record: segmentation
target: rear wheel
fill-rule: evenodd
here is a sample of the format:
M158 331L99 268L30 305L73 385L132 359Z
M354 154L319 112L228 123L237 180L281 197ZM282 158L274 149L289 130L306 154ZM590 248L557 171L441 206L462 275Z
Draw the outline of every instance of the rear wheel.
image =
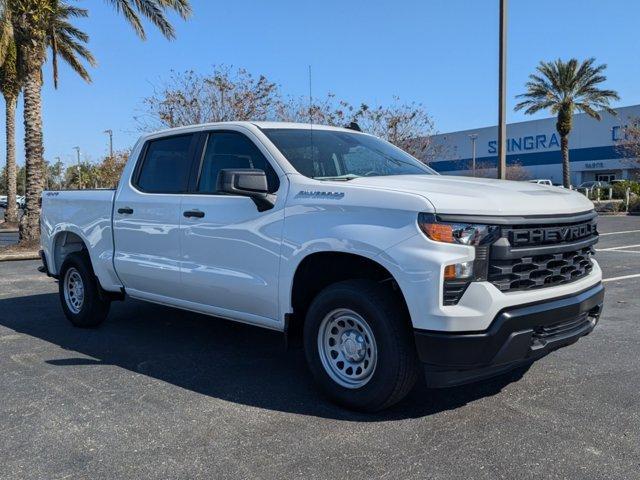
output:
M87 254L80 252L76 252L67 256L60 270L59 285L59 293L62 307L66 317L74 326L86 328L95 327L102 323L108 314L110 304L109 300L101 297L98 284L92 269L90 261Z
M332 285L323 290L314 300L307 314L304 331L305 349L308 364L316 380L324 392L336 402L350 408L366 411L376 411L389 407L406 396L414 385L419 371L418 362L404 307L396 296L388 288L367 280L350 280Z

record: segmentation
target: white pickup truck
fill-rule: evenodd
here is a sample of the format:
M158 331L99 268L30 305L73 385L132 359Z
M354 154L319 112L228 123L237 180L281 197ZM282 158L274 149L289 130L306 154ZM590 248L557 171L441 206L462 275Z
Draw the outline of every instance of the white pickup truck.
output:
M309 368L320 386L333 400L352 408L370 411L386 408L406 396L422 371L429 386L451 386L486 378L528 363L591 332L600 317L604 294L599 266L592 257L598 237L593 203L577 192L527 183L439 175L419 161L383 140L354 130L313 125L254 122L233 122L174 129L143 136L134 148L117 190L44 192L41 219L43 271L58 279L62 309L75 326L92 327L104 321L111 301L131 297L302 336Z

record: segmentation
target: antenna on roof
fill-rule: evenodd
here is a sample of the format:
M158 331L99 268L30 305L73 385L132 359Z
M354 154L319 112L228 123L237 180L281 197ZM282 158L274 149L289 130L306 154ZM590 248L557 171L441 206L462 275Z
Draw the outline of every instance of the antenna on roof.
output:
M308 66L309 84L309 115L310 132L311 161L313 165L315 155L313 143L313 109L312 84L311 65Z

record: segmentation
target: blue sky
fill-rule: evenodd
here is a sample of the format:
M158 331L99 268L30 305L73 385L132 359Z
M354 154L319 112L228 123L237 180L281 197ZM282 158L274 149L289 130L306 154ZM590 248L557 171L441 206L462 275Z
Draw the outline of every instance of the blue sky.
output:
M351 102L386 103L398 95L402 100L422 102L432 115L439 133L496 124L497 114L497 56L498 0L367 0L325 0L321 1L287 0L226 2L215 0L192 0L194 15L188 23L176 19L177 39L169 43L150 27L148 41L142 42L104 0L82 0L77 3L91 10L91 17L77 24L91 35L90 45L100 65L92 70L93 84L87 85L63 66L59 90L53 89L48 68L43 93L45 156L49 161L59 155L66 164L75 158L73 147L77 145L94 162L107 152L106 128L113 128L115 149L131 147L139 133L133 117L143 110L142 100L174 70L210 71L214 63L243 67L255 74L264 74L282 86L282 91L296 95L308 94L308 65L312 65L314 94L319 96L329 91ZM620 106L640 103L640 37L637 33L640 4L637 0L604 1L600 0L511 0L509 9L508 90L508 122L527 120L523 114L513 112L514 96L522 91L527 76L541 59L596 57L599 62L608 64L608 86L621 94ZM23 163L21 111L18 115L18 162ZM4 127L0 139L4 146Z

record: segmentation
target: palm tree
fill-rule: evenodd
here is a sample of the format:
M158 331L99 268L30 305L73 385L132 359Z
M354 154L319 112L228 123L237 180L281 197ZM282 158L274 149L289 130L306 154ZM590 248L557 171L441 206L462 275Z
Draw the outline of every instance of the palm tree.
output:
M43 3L8 0L3 19L5 24L9 23L10 27L3 31L3 40L0 44L6 45L3 57L2 70L8 72L13 71L14 88L9 91L12 111L7 113L7 133L15 131L15 100L21 87L24 88L25 110L25 148L26 152L27 192L26 211L20 228L21 239L30 242L38 239L39 206L38 199L44 186L44 162L42 158L42 137L41 128L37 128L40 109L38 102L42 83L41 68L34 69L32 59L24 56L26 51L34 51L37 42L29 42L23 31L16 28L16 23L22 24L22 20L14 21L18 15L38 20L45 48L51 49L54 83L57 88L58 80L58 56L67 63L84 79L89 82L90 77L81 60L95 66L95 60L84 44L88 42L88 36L70 23L70 18L87 16L87 10L68 5L57 0L43 1ZM15 147L8 142L7 147L12 149L13 162L15 166ZM14 136L6 136L14 142ZM35 106L38 115L33 115ZM27 95L27 88L32 93ZM43 53L38 50L37 56ZM35 154L39 151L39 158ZM32 74L37 70L37 75Z
M610 106L611 100L619 100L618 93L612 90L601 89L597 86L607 79L603 74L607 64L594 66L595 58L590 58L581 63L576 59L571 59L567 62L560 60L549 62L541 61L537 68L537 74L531 74L526 84L527 92L516 97L525 99L514 107L516 111L524 109L526 114L533 114L541 110L548 109L552 114L557 115L556 128L561 139L561 148L563 163L563 183L565 188L570 188L570 174L568 137L571 131L574 111L582 112L599 121L601 117L599 110L603 110L613 115L618 114Z
M39 237L39 219L40 209L38 200L44 187L43 164L43 145L41 100L42 78L41 71L46 59L46 51L48 38L52 41L51 46L52 50L66 60L65 53L56 42L61 40L61 36L51 36L51 19L63 4L58 0L0 0L0 13L5 9L13 12L12 25L18 51L19 70L23 78L24 118L25 132L24 137L27 172L27 188L25 213L20 228L20 243L35 243ZM124 16L141 39L147 38L140 17L145 17L160 30L166 38L171 39L175 36L174 29L167 19L166 14L168 10L175 11L185 20L191 13L189 0L105 0ZM76 45L82 44L82 39L75 36ZM72 47L71 51L83 56L79 50ZM73 37L72 31L68 29L67 34ZM3 57L0 53L0 65Z
M17 202L16 204L17 187L15 147L15 114L20 87L19 78L17 72L16 46L14 42L9 42L6 47L5 57L4 61L0 67L0 90L5 100L6 136L6 170L7 206L4 218L5 223L17 223L18 219ZM10 34L10 24L5 24L5 27L9 28L8 34Z

